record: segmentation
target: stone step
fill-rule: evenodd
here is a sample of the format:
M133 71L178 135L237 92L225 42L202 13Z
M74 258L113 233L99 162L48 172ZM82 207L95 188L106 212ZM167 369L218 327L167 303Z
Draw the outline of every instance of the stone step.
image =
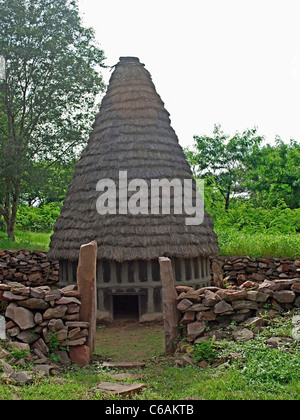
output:
M111 394L116 395L129 396L137 393L143 388L147 386L145 384L131 383L132 384L126 383L118 383L102 382L97 385L96 392L102 392Z
M145 363L141 362L103 362L102 366L104 367L119 368L128 368L141 367L145 367Z

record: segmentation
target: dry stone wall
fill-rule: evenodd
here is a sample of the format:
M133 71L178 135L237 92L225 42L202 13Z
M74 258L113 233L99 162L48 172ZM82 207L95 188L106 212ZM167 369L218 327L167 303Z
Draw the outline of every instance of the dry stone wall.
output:
M176 287L178 295L177 300L177 309L181 312L182 338L186 338L187 342L196 344L204 340L211 338L232 338L238 341L246 341L253 338L253 327L264 327L264 318L260 316L267 310L271 314L281 313L281 311L300 308L300 278L285 279L265 280L259 284L259 283L248 280L240 286L231 286L225 289L214 287L206 287L196 290L186 286L180 286Z
M239 285L243 284L247 280L258 282L262 282L266 279L270 280L300 278L300 260L296 260L289 258L261 258L239 257L218 257L211 261L215 261L219 263L224 277L228 283Z
M0 251L0 283L4 281L13 281L21 283L27 286L34 287L44 285L52 285L50 286L58 285L59 277L59 262L49 260L46 252L36 251L28 251L21 249L17 251L9 250Z
M34 355L34 359L39 362L47 360L53 355L61 359L64 363L69 363L70 359L76 363L82 356L82 352L85 352L85 346L89 332L89 323L80 321L80 312L81 302L79 292L76 285L67 286L61 289L52 289L48 286L29 287L17 282L6 281L6 283L0 283L0 305L1 312L5 317L5 333L8 340L12 340L19 343L22 348L30 350Z

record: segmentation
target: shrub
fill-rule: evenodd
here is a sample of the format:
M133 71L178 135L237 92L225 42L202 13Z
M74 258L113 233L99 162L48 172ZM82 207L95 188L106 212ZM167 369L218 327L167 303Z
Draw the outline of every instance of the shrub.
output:
M39 232L49 232L52 230L55 223L60 213L61 204L57 203L50 203L44 205L40 207L34 207L22 205L19 206L17 215L16 224L16 229L23 230L27 230Z
M217 346L213 340L209 338L209 340L203 342L195 345L194 347L193 356L194 361L197 363L204 360L210 362L212 362L217 359L218 355Z

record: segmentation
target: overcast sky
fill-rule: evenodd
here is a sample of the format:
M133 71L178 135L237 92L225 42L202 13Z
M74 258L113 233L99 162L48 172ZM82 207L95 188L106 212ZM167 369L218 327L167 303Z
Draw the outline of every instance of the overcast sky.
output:
M300 141L300 0L113 0L78 0L85 26L94 27L96 37L105 53L107 65L112 66L118 62L120 56L137 56L150 73L157 90L170 114L171 122L183 147L193 145L193 135L212 134L214 123L220 123L225 132L232 135L236 132L257 126L259 134L266 136L267 142L272 143L278 134L286 143L291 138ZM111 72L104 71L104 79L108 82Z

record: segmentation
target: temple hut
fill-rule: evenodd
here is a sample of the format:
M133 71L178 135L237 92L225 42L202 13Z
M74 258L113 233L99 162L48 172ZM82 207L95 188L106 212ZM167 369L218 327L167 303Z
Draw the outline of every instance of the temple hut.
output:
M112 74L106 94L102 102L100 111L96 118L88 144L76 166L60 215L55 225L50 247L49 257L60 261L60 285L67 285L75 282L78 257L81 245L96 239L98 246L97 285L99 319L111 319L134 317L141 321L154 318L162 312L160 275L158 257L167 256L172 262L176 285L206 286L210 284L210 258L219 252L217 238L210 215L205 211L203 222L197 225L190 225L183 205L181 215L174 205L179 193L174 183L170 190L170 212L159 211L151 206L154 198L149 194L148 210L142 195L133 201L136 211L128 211L129 201L124 204L120 197L127 193L128 199L137 193L130 186L140 184L134 180L143 180L151 192L151 180L185 181L191 179L193 204L195 203L197 187L175 132L171 126L169 116L148 72L137 57L121 57ZM108 194L110 184L107 180L113 183L110 193L116 192L116 202ZM159 188L158 203L163 204L163 188ZM107 188L103 188L103 183L108 182ZM104 204L107 209L103 211Z

